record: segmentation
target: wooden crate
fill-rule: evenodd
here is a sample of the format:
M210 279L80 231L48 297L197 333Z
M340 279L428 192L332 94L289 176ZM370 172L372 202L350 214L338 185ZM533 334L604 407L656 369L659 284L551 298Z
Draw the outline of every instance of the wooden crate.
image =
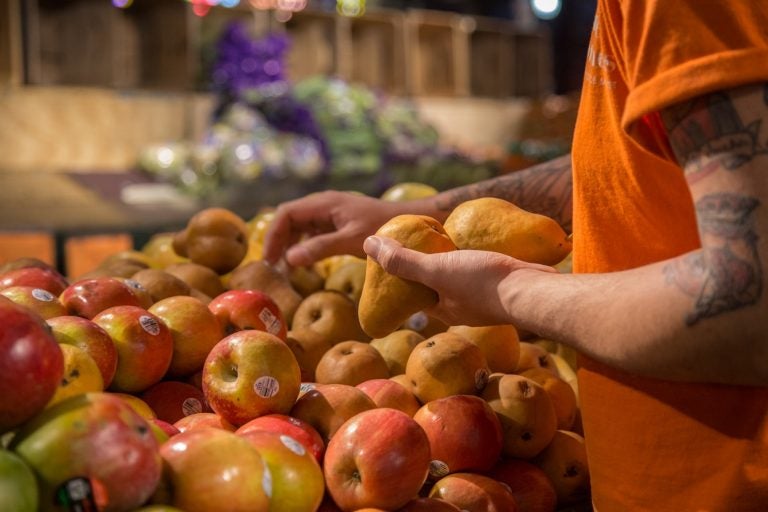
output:
M469 35L470 91L472 96L498 98L508 97L514 59L514 48L509 44L512 40L513 28L512 24L494 20L477 18L475 27Z
M26 65L28 82L37 85L79 85L134 88L186 89L191 75L187 34L186 5L176 0L137 0L130 9L117 9L111 3L100 0L69 0L65 2L33 0L26 3Z
M352 82L362 84L389 94L402 95L406 92L405 60L404 15L401 11L380 10L367 13L364 17L338 18L340 29L338 72L339 76Z
M55 245L54 236L48 232L30 231L2 231L0 234L0 264L12 261L20 258L29 257L36 258L45 262L52 266L56 265Z
M337 75L339 68L339 44L341 27L335 12L315 11L307 9L295 14L283 25L292 40L287 60L287 74L289 79L294 82L317 75Z
M470 93L469 76L468 33L475 27L471 17L435 11L412 10L407 13L405 20L406 68L409 92L416 95L455 96L466 96Z
M513 79L510 85L510 93L514 96L540 97L552 91L553 85L551 46L550 35L546 30L535 32L520 32L513 35L514 58L514 66L512 72Z
M17 86L23 83L23 49L21 23L21 0L0 0L0 85L8 85Z

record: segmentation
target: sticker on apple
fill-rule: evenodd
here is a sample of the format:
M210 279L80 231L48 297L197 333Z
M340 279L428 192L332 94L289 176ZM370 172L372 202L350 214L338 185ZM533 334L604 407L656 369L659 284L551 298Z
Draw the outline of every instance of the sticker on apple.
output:
M435 460L430 461L429 468L429 473L433 478L438 479L442 478L450 473L450 469L448 465L444 462L440 460L435 459Z
M188 416L192 414L201 413L203 408L202 407L202 403L197 398L189 397L183 400L182 409L184 416Z
M417 312L410 316L406 322L406 327L417 332L423 330L428 325L429 321L428 316L423 312Z
M269 309L265 307L260 311L259 316L260 320L264 323L266 330L273 335L277 335L281 331L282 325L280 321Z
M54 295L48 291L43 289L36 288L32 290L31 295L36 299L43 302L49 302L55 299Z
M144 330L151 335L155 336L160 333L160 326L158 321L154 318L150 316L146 315L142 315L139 319L139 323Z
M302 445L297 441L293 438L287 435L282 434L280 437L281 442L290 450L297 455L302 456L307 452Z
M299 391L299 397L310 391L315 389L316 387L314 383L307 382L303 382L300 384Z
M253 386L256 393L263 398L272 398L279 392L279 382L274 377L268 376L264 376L259 378L255 381Z

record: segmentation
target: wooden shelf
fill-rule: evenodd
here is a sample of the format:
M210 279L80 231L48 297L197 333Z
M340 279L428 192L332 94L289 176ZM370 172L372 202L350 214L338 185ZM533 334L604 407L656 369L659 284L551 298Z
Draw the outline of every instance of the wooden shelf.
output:
M293 14L286 22L279 22L272 11L252 10L246 2L234 9L215 7L203 18L193 15L191 4L177 0L136 0L129 9L117 9L104 0L28 0L0 0L0 36L5 43L0 51L0 82L40 85L75 85L181 91L210 89L210 67L215 56L215 42L228 22L237 19L250 23L254 36L276 30L289 34L291 45L287 59L287 77L295 82L316 75L336 76L394 95L502 98L516 96L541 96L551 89L550 35L544 30L521 32L512 22L440 11L373 9L358 18L340 16L334 11L306 9ZM24 67L20 64L22 52L25 57Z

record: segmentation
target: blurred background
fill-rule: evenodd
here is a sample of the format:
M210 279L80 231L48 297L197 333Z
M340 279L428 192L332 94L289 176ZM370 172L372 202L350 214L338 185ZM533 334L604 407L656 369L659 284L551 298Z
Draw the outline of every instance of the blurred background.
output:
M246 218L281 202L329 187L378 195L397 182L420 182L441 190L516 170L568 152L596 0L377 1L337 0L0 0L0 262L31 253L62 266L77 251L99 257L100 251L140 246L154 233L179 229L193 212L210 205L226 206Z

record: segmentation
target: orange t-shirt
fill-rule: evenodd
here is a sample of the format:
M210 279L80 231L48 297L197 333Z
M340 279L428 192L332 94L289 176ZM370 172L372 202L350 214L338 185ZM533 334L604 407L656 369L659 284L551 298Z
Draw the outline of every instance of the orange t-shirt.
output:
M658 113L663 108L707 93L746 84L768 81L768 4L762 0L599 0L588 56L573 152L574 188L574 270L578 272L609 272L635 267L673 257L699 247L694 210L683 172L673 159ZM678 383L637 377L584 358L579 374L580 395L588 457L591 469L593 501L597 512L768 511L768 388Z

